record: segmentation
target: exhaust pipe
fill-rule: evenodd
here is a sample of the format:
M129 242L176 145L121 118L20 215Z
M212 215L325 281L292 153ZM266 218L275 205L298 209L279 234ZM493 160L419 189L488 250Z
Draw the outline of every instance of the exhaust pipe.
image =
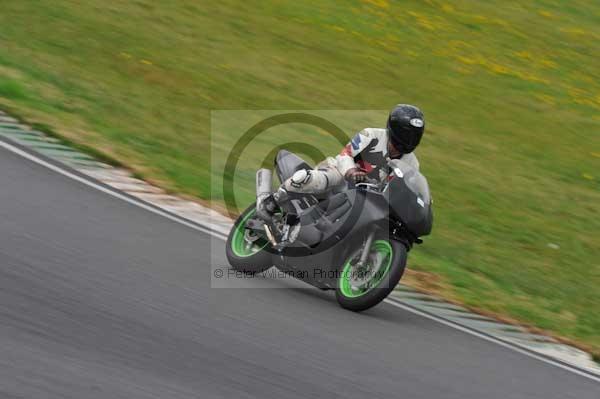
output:
M262 168L258 170L256 174L256 213L259 218L265 221L270 222L272 218L268 211L267 211L263 205L263 201L267 198L272 194L272 174L271 170Z
M271 170L262 168L258 170L256 174L256 194L257 200L262 197L263 198L268 195L272 194L272 174Z

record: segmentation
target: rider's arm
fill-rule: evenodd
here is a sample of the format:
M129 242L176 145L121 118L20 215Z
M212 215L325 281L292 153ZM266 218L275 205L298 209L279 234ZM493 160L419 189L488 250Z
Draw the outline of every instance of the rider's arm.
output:
M337 168L344 177L348 171L352 169L358 168L354 159L366 148L367 148L373 139L373 136L369 133L368 129L364 129L356 134L352 139L342 150L336 158L337 164Z

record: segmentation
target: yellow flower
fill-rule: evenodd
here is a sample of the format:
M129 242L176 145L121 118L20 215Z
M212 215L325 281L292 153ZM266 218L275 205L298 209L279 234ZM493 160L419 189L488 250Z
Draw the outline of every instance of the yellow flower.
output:
M493 63L489 63L488 68L493 72L497 74L509 74L510 71L508 67L499 64Z
M345 32L345 29L342 27L335 25L330 25L331 29L341 32Z
M555 98L550 95L546 94L538 94L534 95L540 100L545 103L551 105L555 105L556 103L556 102Z
M586 35L587 33L586 31L580 28L573 27L569 27L567 28L561 28L560 31L562 31L562 32L574 35Z
M454 69L460 73L463 74L468 75L466 74L471 74L474 72L470 69L462 66L458 66L454 68Z
M544 59L540 61L540 63L541 65L548 68L555 69L558 67L558 64L552 60Z
M523 59L532 60L533 58L532 54L530 52L526 51L522 51L518 52L513 53L518 57Z
M413 11L409 11L408 14L415 18L417 22L417 24L426 29L432 31L437 30L438 27L439 29L439 24L437 27L434 21L426 16L426 15L418 13Z
M472 58L464 57L466 56L462 56L458 55L460 56L456 56L457 60L465 64L470 65L474 65L478 63L478 61Z
M412 50L406 50L405 52L410 58L414 58L413 59L418 57L418 53Z
M523 80L539 83L545 84L549 84L548 80L537 76L533 74L525 72L515 72L514 75L515 76Z
M375 6L381 8L389 8L389 1L385 0L362 0L367 3Z
M441 7L441 8L444 12L451 13L455 11L455 9L452 5L448 4L443 4Z

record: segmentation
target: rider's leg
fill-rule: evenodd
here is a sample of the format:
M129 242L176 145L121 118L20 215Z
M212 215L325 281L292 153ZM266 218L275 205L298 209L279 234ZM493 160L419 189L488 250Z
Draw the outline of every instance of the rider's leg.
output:
M262 219L269 220L279 205L288 200L288 192L308 194L321 194L340 186L344 183L343 177L335 165L335 160L332 158L328 158L312 170L304 169L295 172L293 176L287 179L273 195L262 195L258 200L257 204L258 214Z
M329 157L318 164L316 168L312 170L307 170L303 169L298 171L284 182L281 187L290 192L310 194L320 194L328 191L341 185L344 181L343 177L336 167L336 163L335 158Z

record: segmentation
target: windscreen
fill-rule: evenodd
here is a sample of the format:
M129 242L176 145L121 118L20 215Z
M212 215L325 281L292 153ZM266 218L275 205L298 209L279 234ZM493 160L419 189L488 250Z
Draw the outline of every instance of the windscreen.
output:
M423 175L415 169L413 169L405 174L404 177L405 182L408 188L424 201L425 204L429 204L431 200L430 195L428 183L424 175Z
M408 188L413 192L426 204L430 204L431 200L429 188L427 180L416 168L401 160L391 160L389 165L397 176L403 178Z

